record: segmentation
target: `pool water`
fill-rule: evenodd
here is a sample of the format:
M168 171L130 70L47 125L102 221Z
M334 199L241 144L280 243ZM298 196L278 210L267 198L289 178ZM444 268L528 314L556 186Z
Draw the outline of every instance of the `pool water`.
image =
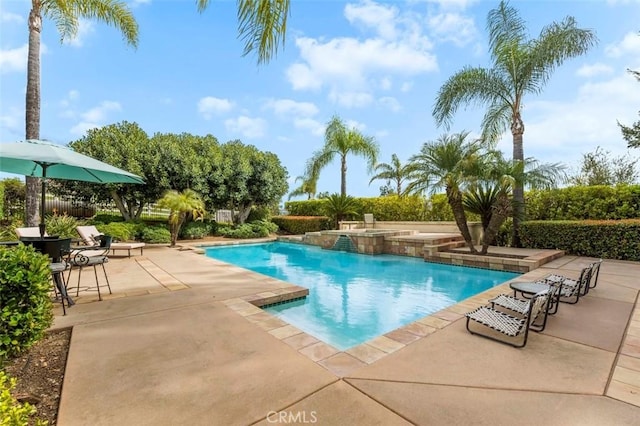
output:
M265 310L317 338L341 350L345 350L447 307L519 275L515 273L430 263L418 258L387 255L375 256L324 250L319 247L280 242L273 243L225 246L205 249L207 256L294 284L309 288L309 296L304 299L270 307Z

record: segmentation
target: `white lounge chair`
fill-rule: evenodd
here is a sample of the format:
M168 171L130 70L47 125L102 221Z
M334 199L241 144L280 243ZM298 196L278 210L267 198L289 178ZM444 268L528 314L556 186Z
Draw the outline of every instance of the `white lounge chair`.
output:
M366 213L365 215L364 213L364 223L365 229L370 228L375 228L375 220L374 215L370 213Z
M95 245L98 243L95 239L103 235L95 226L77 226L76 229L79 234L86 245ZM127 250L128 254L128 257L131 257L131 250L139 248L142 256L145 243L143 242L112 242L110 245L110 249L114 255L116 250Z

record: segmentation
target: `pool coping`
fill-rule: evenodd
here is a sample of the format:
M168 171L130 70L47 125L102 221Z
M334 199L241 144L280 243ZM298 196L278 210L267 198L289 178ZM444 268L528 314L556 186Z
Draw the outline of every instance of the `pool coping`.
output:
M310 293L308 288L271 277L286 286L282 288L223 300L220 301L226 306L295 350L339 377L344 377L391 354L440 330L463 318L464 314L486 304L487 300L500 294L510 292L509 283L522 278L522 274L509 280L443 309L350 348L342 351L262 309L263 306L286 302L305 297ZM229 244L219 243L214 246L246 244L269 241L261 240ZM203 254L208 246L191 247L196 253ZM252 274L263 275L256 272L242 268ZM235 265L215 259L220 262L239 267Z

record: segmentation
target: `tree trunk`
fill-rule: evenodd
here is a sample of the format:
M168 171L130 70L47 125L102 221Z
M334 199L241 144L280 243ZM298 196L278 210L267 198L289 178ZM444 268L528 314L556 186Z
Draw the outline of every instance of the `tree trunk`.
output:
M346 196L347 192L346 187L346 178L347 168L346 159L346 155L342 155L341 160L341 194L343 197Z
M131 219L122 199L119 194L118 194L114 191L110 191L110 193L118 209L125 220L125 221L129 221Z
M239 224L244 224L249 215L251 211L252 205L250 204L247 206L239 206L238 221Z
M517 181L514 186L513 191L514 208L513 209L513 223L512 246L515 247L521 247L520 234L520 222L524 215L524 193L523 182ZM523 142L523 134L525 130L519 111L512 118L511 130L513 138L513 161L524 161Z
M493 243L498 232L501 226L509 215L511 208L511 203L508 194L503 193L499 195L493 208L491 218L485 230L484 230L481 254L487 254L488 246Z
M42 24L42 20L40 8L40 0L33 0L28 22L29 34L27 74L27 83L25 103L26 107L25 114L25 121L26 139L40 139L40 41ZM26 176L26 187L25 220L28 226L37 226L40 221L38 205L39 205L39 193L41 189L40 179Z
M449 204L451 207L457 225L464 239L472 254L478 253L475 248L469 231L462 201L462 194L457 190L447 187L446 192Z

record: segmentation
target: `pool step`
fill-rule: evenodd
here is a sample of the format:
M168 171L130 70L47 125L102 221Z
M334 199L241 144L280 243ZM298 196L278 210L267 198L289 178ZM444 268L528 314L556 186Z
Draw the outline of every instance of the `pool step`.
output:
M331 249L336 251L357 252L357 249L352 240L349 236L345 235L339 235L336 241Z

